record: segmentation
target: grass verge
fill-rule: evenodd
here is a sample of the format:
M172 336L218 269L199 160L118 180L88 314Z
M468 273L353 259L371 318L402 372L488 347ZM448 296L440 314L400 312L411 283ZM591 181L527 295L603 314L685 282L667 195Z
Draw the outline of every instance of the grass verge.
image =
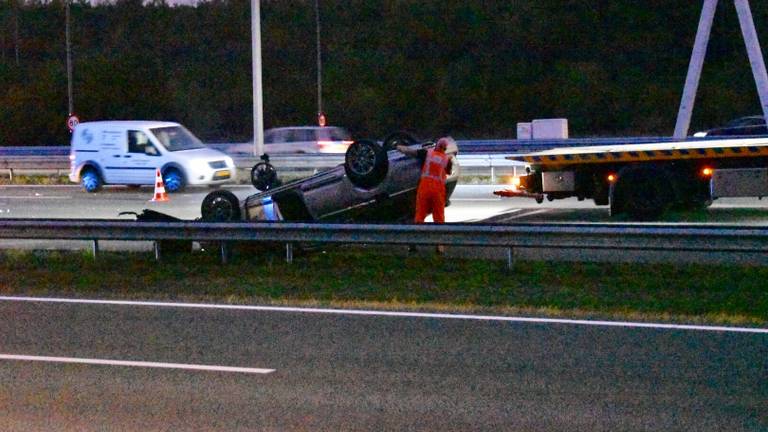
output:
M339 248L327 252L318 251L298 256L292 264L285 263L282 254L237 255L226 265L219 264L216 256L197 254L166 258L161 264L154 262L149 254L102 253L96 262L85 253L8 251L0 256L0 292L4 295L30 295L223 302L229 303L312 305L342 307L427 310L526 315L764 326L768 323L768 268L743 266L518 262L510 273L499 262L431 256L404 257L401 253Z

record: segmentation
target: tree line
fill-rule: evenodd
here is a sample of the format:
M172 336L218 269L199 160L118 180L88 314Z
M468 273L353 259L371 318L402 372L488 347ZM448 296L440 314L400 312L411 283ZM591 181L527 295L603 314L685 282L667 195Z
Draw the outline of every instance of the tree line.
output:
M410 130L425 138L445 134L475 138L515 137L516 123L537 118L568 117L572 136L672 135L702 2L554 0L513 0L502 2L447 0L320 0L323 108L331 124L347 127L358 137L380 137L393 130ZM210 0L193 6L170 5L163 1L121 0L95 3L75 0L71 5L74 110L83 121L109 119L150 119L180 121L206 141L249 141L252 135L251 12L249 0ZM64 1L12 0L0 4L0 145L67 145L69 137L65 121L68 114ZM315 124L317 112L315 1L309 0L261 0L264 127ZM720 2L693 119L692 129L713 127L733 117L762 113L732 2ZM768 44L768 3L752 2L753 15L764 47Z

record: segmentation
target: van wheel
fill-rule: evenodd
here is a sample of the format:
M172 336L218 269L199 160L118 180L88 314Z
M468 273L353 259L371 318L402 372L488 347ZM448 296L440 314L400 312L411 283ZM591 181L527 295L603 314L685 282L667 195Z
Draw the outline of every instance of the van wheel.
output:
M344 167L347 176L354 185L363 188L371 188L376 186L385 178L388 171L388 159L387 152L380 146L372 141L360 140L353 143L346 151Z
M178 192L182 190L185 185L185 181L183 176L179 170L174 168L172 168L165 171L163 175L163 180L166 191L170 193Z
M81 175L81 184L84 190L89 193L96 192L101 189L103 183L97 171L91 168L87 168Z

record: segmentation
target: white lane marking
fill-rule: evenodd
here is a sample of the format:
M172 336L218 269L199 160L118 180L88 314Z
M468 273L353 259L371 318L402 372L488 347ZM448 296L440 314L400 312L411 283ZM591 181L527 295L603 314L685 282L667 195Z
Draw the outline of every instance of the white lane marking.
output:
M594 326L639 328L743 333L768 334L768 328L761 328L693 325L613 321L598 321L567 319L501 316L431 313L342 309L241 305L138 301L78 299L31 297L0 296L1 301L60 303L158 307L255 311L324 314L375 316L468 320L555 324L562 324Z
M93 365L125 366L134 367L177 369L239 373L262 374L268 374L276 371L274 369L251 368L210 365L167 363L138 361L109 360L101 359L76 358L62 357L35 356L25 355L0 354L0 360L7 360L60 363L69 363Z
M8 199L6 200L15 199L72 199L72 197L70 196L0 196L0 199Z

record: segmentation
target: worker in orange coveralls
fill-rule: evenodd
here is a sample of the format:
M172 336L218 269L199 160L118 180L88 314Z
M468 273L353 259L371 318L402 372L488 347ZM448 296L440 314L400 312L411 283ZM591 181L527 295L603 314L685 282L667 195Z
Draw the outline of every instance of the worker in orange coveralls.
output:
M405 154L422 160L422 169L416 197L416 204L415 223L423 223L428 214L432 214L435 223L445 223L444 211L446 202L446 176L452 172L453 156L445 153L449 145L455 146L455 141L450 137L444 137L439 139L434 149L415 149L401 145L396 146L397 150ZM438 245L436 252L443 253L444 249L442 245Z

